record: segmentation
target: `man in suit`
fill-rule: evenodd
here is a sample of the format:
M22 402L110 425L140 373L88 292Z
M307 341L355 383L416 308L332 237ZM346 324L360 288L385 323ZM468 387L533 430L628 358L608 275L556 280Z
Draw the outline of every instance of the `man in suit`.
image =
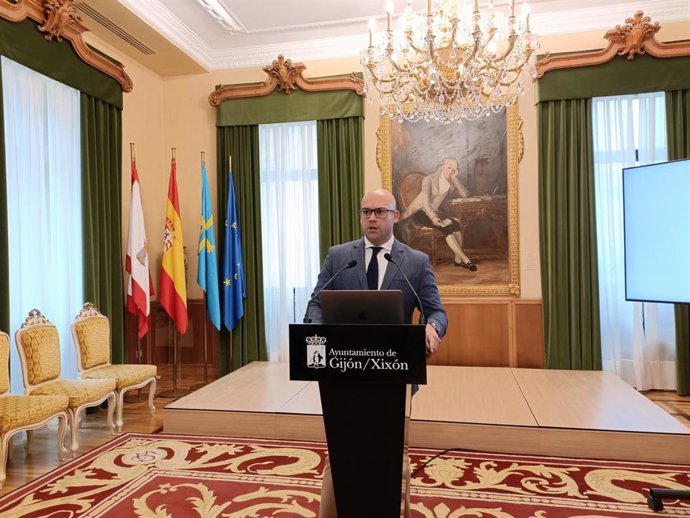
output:
M417 304L417 299L398 269L383 257L387 252L398 263L419 296L426 321L426 345L427 355L435 353L447 327L447 316L442 304L428 256L396 240L393 235L393 227L400 217L393 194L385 190L379 189L368 193L361 199L360 220L364 237L358 240L331 247L325 260L313 293L317 293L333 276L337 271L352 260L357 260L356 266L342 271L329 285L327 289L394 289L402 291L405 323L411 323L413 312ZM327 461L324 472L319 518L337 518L329 461ZM312 296L304 318L316 323L322 322L322 318L319 297ZM409 494L405 514L409 516ZM406 477L409 477L409 464L406 468Z
M384 256L388 252L399 265L420 297L426 322L426 337L427 353L432 354L437 351L441 337L446 333L447 316L441 302L434 275L430 266L428 256L396 240L393 236L393 227L400 217L393 195L385 190L379 189L365 194L361 202L360 219L364 236L358 240L331 247L325 260L313 293L317 293L325 283L329 281L337 270L352 260L357 260L355 268L344 270L326 289L397 289L402 291L405 322L410 324L417 300L404 278L394 265L388 263ZM319 296L311 298L305 317L316 324L322 322ZM375 264L371 264L372 255L376 259ZM373 281L375 286L368 286Z

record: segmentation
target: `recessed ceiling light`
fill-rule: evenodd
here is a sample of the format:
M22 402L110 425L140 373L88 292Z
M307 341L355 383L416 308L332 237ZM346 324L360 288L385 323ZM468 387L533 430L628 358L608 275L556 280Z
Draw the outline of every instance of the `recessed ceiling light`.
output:
M200 5L222 26L232 34L237 34L246 33L246 29L242 25L227 9L222 3L217 0L197 0Z

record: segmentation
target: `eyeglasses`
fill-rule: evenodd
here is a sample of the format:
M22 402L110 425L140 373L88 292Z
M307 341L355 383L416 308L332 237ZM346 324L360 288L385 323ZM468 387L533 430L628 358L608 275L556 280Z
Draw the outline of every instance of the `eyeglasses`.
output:
M373 213L377 219L381 219L385 218L389 212L394 214L395 210L384 208L379 208L373 209L363 208L359 210L360 218L369 218Z

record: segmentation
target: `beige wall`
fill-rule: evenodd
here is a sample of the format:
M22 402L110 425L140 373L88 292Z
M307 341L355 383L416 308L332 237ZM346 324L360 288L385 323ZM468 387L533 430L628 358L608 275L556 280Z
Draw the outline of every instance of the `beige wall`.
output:
M201 298L201 292L196 283L196 243L198 238L200 207L200 183L199 174L200 152L205 150L214 201L216 189L215 180L215 109L208 104L207 98L216 84L241 83L264 80L265 74L259 69L236 69L163 79L92 36L90 42L122 62L134 83L134 91L124 96L123 131L123 246L126 250L126 234L130 193L129 142L136 143L137 164L141 183L147 234L152 260L152 274L157 287L162 249L162 232L165 216L171 147L176 147L178 180L184 237L188 250L188 297ZM524 157L519 166L519 229L521 298L541 299L539 263L537 176L538 163L536 109L534 105L534 90L530 87L518 104L525 142ZM379 120L375 104L365 103L365 188L369 190L381 186L381 175L376 164L376 136ZM541 38L541 52L561 52L592 49L605 47L602 31ZM357 57L327 61L306 62L306 77L312 77L348 73L361 69ZM657 36L662 42L690 38L690 23L667 23ZM214 207L217 233L221 229L224 207L220 212ZM285 56L299 62L300 56Z

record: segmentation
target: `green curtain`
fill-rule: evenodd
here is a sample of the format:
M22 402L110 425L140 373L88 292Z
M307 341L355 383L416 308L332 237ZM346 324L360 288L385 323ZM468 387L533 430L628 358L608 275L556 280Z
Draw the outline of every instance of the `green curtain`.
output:
M112 363L123 363L125 359L124 336L124 292L122 259L121 190L121 109L83 93L81 97L82 193L82 215L84 270L84 300L92 302L111 320Z
M546 368L601 370L601 352L595 219L595 212L591 117L591 99L542 101L538 106L539 185L538 189L540 234L541 273L543 300Z
M667 133L668 141L668 158L672 160L690 158L690 89L666 92ZM679 395L690 395L690 304L675 304L676 347L677 391Z
M30 19L17 23L0 18L0 54L59 82L109 103L121 109L123 105L123 97L120 84L108 75L82 61L68 41L47 41L37 29L37 23ZM110 61L116 63L113 59L99 52Z
M351 117L350 118L323 120L317 121L318 168L320 246L320 258L324 259L330 246L355 239L361 235L360 221L358 215L361 197L363 196L364 172L363 143L363 117Z
M5 147L3 98L2 79L2 75L0 70L0 252L0 285L0 330L9 333L10 329L9 282L9 259L7 207L6 163L5 158Z
M340 90L320 92L308 92L301 90L296 90L287 95L283 91L276 90L266 96L237 99L221 103L217 111L217 126L230 126L279 123L354 117L360 117L364 115L363 98L351 90Z
M227 203L228 179L228 158L232 156L232 165L237 207L242 243L246 288L244 315L233 332L229 334L223 326L221 333L221 344L219 354L219 372L223 375L253 361L268 361L267 346L265 336L262 261L260 181L259 170L259 133L257 125L217 127L218 179L217 189L218 211L224 222ZM221 258L224 248L224 226L219 226L219 247Z
M275 91L266 96L224 101L217 109L218 211L225 211L227 199L227 162L231 154L242 237L247 289L244 317L233 334L221 333L220 372L226 374L229 364L232 371L252 361L268 359L264 327L263 290L260 215L259 124L317 120L317 134L319 178L320 254L323 259L329 246L344 241L355 239L359 234L358 210L363 188L363 99L352 90L343 90L311 93L296 89L288 95L281 91ZM232 340L231 359L227 359L229 340ZM222 252L224 235L220 231L219 247Z
M82 61L68 41L47 41L37 29L37 23L29 19L16 23L0 18L0 54L36 71L81 91L82 201L84 244L84 299L93 302L110 318L113 331L112 354L113 362L122 362L124 358L123 331L123 295L121 241L121 128L122 90L117 81ZM0 248L6 252L8 245L6 203L6 182L3 120L0 106L0 227ZM3 252L0 256L0 329L9 330L9 257Z
M556 100L589 98L650 92L690 89L690 57L665 58L661 59L646 54L637 56L632 60L628 60L626 56L617 56L605 64L549 71L536 82L536 94L537 102Z

